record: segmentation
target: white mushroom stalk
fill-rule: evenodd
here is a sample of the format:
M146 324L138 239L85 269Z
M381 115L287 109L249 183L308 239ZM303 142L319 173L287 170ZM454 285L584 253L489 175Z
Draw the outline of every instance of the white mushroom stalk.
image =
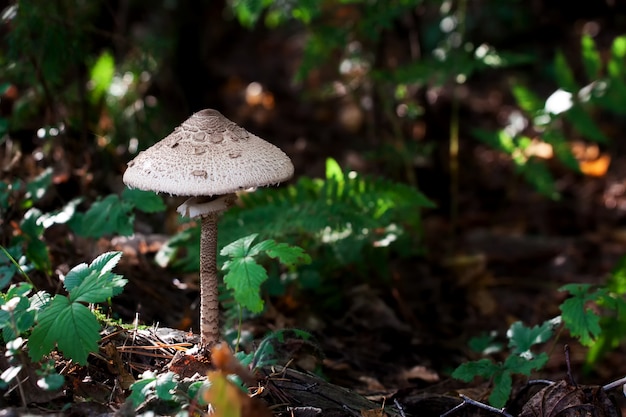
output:
M219 214L234 205L237 191L250 188L280 183L293 176L294 168L289 158L277 147L248 132L223 116L216 110L206 109L194 114L164 139L139 154L129 163L123 179L129 187L191 197L176 209L181 215L201 219L200 277L201 285L200 332L202 345L207 348L218 342L220 337L218 293L217 252L217 223Z

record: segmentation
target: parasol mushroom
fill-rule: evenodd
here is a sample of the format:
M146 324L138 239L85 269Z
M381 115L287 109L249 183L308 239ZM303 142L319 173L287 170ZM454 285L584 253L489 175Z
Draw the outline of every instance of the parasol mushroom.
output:
M205 109L194 114L165 138L139 154L129 162L123 177L124 182L128 187L191 197L176 209L181 215L201 218L200 274L200 323L201 345L207 347L214 345L220 338L219 319L217 262L217 222L219 214L235 204L237 191L256 187L276 184L291 178L295 169L288 156L277 147L250 133L215 110Z

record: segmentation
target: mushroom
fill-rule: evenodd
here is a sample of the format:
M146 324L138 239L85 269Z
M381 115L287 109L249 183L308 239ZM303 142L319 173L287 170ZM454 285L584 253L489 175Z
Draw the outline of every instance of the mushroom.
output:
M277 147L250 133L215 110L205 109L194 114L165 138L139 154L129 162L123 177L124 182L128 187L191 197L176 209L181 215L201 218L200 274L200 330L202 347L209 347L218 342L220 335L219 318L217 262L217 222L219 214L234 205L238 191L261 186L276 184L292 177L295 168L288 156Z

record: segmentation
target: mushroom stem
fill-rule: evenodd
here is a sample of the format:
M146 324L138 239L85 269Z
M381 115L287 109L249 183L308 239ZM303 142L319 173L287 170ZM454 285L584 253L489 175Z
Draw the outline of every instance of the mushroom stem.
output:
M201 217L200 271L200 298L201 302L200 309L200 323L201 345L205 347L211 347L219 341L220 334L219 321L218 282L217 265L217 223L219 212L212 212Z

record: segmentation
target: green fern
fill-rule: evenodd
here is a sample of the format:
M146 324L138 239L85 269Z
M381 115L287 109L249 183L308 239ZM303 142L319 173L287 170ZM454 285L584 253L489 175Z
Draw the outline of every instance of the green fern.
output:
M413 187L383 179L343 171L335 160L328 159L325 179L300 178L296 184L281 188L266 188L241 196L241 204L225 213L219 224L219 249L254 232L260 240L272 239L278 242L301 247L314 261L309 265L301 265L297 270L279 279L281 270L277 268L270 269L264 289L272 295L280 295L290 283L298 281L298 287L331 292L326 299L330 303L339 295L333 290L337 284L324 288L322 284L344 268L350 267L353 273L349 276L384 276L390 249L395 246L397 252L414 254L422 250L418 240L421 234L421 208L434 206L431 202ZM173 236L156 255L160 266L169 265L187 270L199 268L199 234L196 227ZM227 260L223 255L219 260L223 264Z
M374 231L396 223L415 232L419 232L421 223L420 208L434 206L424 195L412 187L380 178L361 176L353 172L343 172L335 160L328 158L326 166L326 178L322 180L303 177L294 185L279 189L264 189L241 196L242 205L226 213L222 222L220 232L231 241L254 231L264 238L275 238L282 241L294 239L320 243L335 242L350 237L358 241L360 237L370 242L382 237Z

